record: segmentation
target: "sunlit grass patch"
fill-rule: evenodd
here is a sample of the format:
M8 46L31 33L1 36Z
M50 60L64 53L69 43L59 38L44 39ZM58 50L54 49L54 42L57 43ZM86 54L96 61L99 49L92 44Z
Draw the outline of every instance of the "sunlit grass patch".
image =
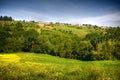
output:
M20 58L20 57L15 54L0 54L0 61L3 62L19 62Z
M67 31L72 31L73 34L76 34L80 37L85 37L89 32L90 34L90 30L86 28L80 29L75 28L77 27L73 27L61 26L58 26L53 28L56 28L58 30L64 31L62 30Z

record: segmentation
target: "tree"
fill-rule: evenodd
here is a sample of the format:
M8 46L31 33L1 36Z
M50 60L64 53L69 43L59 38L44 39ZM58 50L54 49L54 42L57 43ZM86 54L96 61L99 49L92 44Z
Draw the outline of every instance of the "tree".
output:
M12 17L4 16L5 17L1 16L0 15L0 20L5 21L12 21L13 20Z
M0 52L3 52L5 50L6 40L10 35L9 32L8 32L4 29L6 28L0 27Z
M39 35L39 33L33 29L29 29L31 30L26 31L24 35L25 39L23 50L23 51L27 52L26 51L28 52L32 50L33 52L32 47L33 49L33 45L37 44L37 39Z
M15 37L17 38L13 37L10 37L6 39L5 52L17 52L22 51L24 40L24 38L20 37Z
M101 42L101 40L102 36L97 33L89 33L91 34L87 34L86 37L87 40L90 40L90 42L93 46L96 51L96 47L99 42Z

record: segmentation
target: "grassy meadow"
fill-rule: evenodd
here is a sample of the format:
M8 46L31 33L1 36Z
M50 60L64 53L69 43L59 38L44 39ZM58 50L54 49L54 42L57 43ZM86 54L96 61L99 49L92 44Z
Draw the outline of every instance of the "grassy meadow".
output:
M100 61L84 61L69 59L62 58L54 56L53 56L46 54L42 54L28 53L20 52L18 53L4 53L0 54L0 80L120 80L120 61Z

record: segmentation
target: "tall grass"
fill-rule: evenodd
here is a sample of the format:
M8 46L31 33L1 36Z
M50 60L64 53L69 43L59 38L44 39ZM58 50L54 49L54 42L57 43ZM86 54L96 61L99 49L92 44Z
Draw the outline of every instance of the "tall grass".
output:
M118 61L94 61L84 62L76 60L68 59L61 58L48 55L44 54L25 53L18 53L14 54L10 53L12 54L0 54L0 80L120 80L120 62Z

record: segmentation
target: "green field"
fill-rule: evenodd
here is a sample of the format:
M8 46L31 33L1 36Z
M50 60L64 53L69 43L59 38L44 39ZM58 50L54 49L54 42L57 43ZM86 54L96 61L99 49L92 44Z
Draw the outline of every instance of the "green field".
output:
M61 58L44 54L27 53L23 53L24 52L20 53L6 53L8 54L4 53L0 54L0 80L120 80L120 61L82 61L69 59Z
M66 31L71 31L72 33L77 35L82 38L84 37L89 33L91 33L89 32L93 30L86 28L80 29L76 27L77 28L73 27L62 26L58 26L53 28L57 29L55 30Z

